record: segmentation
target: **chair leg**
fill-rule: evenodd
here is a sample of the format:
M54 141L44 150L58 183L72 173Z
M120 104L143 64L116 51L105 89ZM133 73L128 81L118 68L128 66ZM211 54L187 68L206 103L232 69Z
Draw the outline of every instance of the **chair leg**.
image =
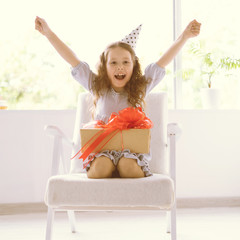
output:
M176 240L177 236L176 235L176 205L174 205L173 209L171 211L171 240Z
M46 234L45 239L47 240L51 240L52 234L52 227L54 219L55 212L54 209L53 209L49 207L48 206L47 221Z
M167 218L167 230L166 228L167 231L165 232L170 233L171 231L171 211L167 211L166 220Z
M67 211L70 224L72 233L75 233L76 231L76 224L75 215L74 211L70 210L68 211Z
M167 233L170 233L171 235L171 240L176 240L177 236L176 238L176 206L174 205L172 209L170 209L172 210L167 212Z

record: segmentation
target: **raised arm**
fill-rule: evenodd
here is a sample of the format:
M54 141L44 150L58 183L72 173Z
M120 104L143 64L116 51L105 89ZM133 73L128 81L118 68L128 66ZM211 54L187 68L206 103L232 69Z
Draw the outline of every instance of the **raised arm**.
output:
M47 38L52 45L57 51L63 59L69 63L72 67L75 67L80 61L73 51L63 42L59 39L57 35L52 31L45 20L39 17L36 17L35 22L35 29L37 30Z
M201 24L199 23L195 20L194 20L192 21L191 21L183 32L178 38L172 45L163 55L157 62L157 63L160 67L165 68L174 58L182 48L189 38L195 37L199 35L200 31Z

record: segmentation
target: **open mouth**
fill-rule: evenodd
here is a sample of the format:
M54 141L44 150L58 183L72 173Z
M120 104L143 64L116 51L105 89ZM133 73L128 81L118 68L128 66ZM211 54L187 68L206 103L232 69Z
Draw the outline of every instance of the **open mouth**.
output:
M116 79L121 80L123 80L124 79L126 75L124 74L118 74L114 75Z

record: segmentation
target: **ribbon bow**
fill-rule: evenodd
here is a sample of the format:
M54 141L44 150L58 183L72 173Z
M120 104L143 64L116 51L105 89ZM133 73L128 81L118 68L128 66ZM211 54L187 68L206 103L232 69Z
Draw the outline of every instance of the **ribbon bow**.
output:
M84 128L99 128L103 129L96 134L84 145L72 159L76 157L80 153L79 159L83 159L83 163L88 157L88 162L83 164L84 168L88 165L98 152L100 152L105 145L119 132L122 132L122 130L133 129L149 129L153 127L152 121L148 118L147 118L145 114L140 107L135 108L129 107L119 111L119 113L112 113L107 123L100 121L94 121L89 123L84 126ZM88 156L92 153L94 153L89 159ZM123 148L123 140L122 142L122 150Z

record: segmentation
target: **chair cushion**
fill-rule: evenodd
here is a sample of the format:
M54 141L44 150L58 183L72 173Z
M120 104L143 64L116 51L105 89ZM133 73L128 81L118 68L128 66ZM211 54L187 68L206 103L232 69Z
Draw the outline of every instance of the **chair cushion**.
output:
M59 175L49 178L45 198L45 203L50 207L56 208L79 207L89 207L93 206L102 207L156 207L162 209L170 209L174 202L174 185L172 180L169 176L161 174L153 174L153 176L142 178L133 178L131 179L127 178L93 179L89 179L85 173L78 174Z

